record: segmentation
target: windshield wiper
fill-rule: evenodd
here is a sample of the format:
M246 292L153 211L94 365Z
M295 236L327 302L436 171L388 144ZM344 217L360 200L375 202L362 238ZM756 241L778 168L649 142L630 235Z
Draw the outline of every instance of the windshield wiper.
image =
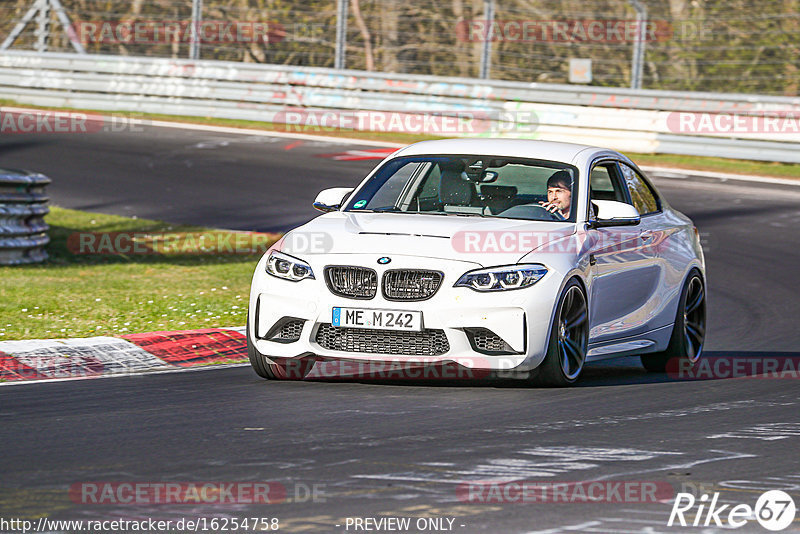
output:
M382 207L374 208L370 211L377 212L398 212L402 211L396 206L384 206Z
M395 213L408 214L429 215L450 216L454 215L456 216L469 217L473 216L482 217L487 217L488 215L477 213L442 212L438 211L404 211L395 206L386 206L382 207L367 209L353 209L347 210L353 212L376 213Z

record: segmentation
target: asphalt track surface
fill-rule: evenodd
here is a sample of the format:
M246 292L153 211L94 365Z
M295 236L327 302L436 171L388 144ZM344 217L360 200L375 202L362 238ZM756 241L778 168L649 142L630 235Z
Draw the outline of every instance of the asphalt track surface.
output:
M800 505L800 390L797 379L762 378L687 380L645 373L635 358L591 364L577 387L559 390L526 388L504 383L452 381L414 382L264 382L247 367L215 370L0 387L0 517L104 519L125 518L279 518L283 532L367 532L347 525L347 518L412 518L453 518L452 532L723 532L722 528L668 527L670 502L477 503L465 501L458 488L467 481L650 481L702 494L720 493L719 503L751 504L767 489L783 489ZM275 230L298 224L314 215L308 206L319 188L357 183L375 161L337 161L316 156L361 148L353 145L149 128L145 132L102 136L22 137L0 139L0 167L30 167L52 176L52 201L60 206L232 228ZM797 273L800 188L655 176L658 187L674 206L692 217L704 235L709 283L707 357L800 358L800 287ZM288 499L271 505L226 504L92 505L72 502L67 491L73 484L94 481L121 482L276 482L286 488ZM737 532L767 532L753 521ZM798 518L787 531L800 531ZM317 498L306 495L316 484ZM685 516L692 522L697 507Z

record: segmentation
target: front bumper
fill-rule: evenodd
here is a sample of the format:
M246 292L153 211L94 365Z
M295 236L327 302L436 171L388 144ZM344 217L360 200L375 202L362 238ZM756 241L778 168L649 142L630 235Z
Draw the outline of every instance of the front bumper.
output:
M563 278L552 270L532 287L502 292L482 293L453 285L464 272L481 267L471 262L411 256L393 256L390 267L376 264L379 254L329 254L301 258L313 268L316 278L293 282L276 278L266 273L264 267L266 256L259 263L254 274L249 304L250 336L258 352L268 358L301 358L313 355L325 360L435 364L455 363L468 368L496 371L527 372L540 364L545 354L555 304ZM345 265L366 266L376 270L380 280L386 269L428 269L442 271L444 276L441 286L433 297L422 301L385 300L380 289L371 300L359 300L337 296L330 292L324 279L323 272L326 265ZM348 333L331 326L333 307L422 311L424 331L420 333L357 329ZM286 327L296 339L288 341L274 336L286 323L294 323ZM503 340L500 345L492 334Z

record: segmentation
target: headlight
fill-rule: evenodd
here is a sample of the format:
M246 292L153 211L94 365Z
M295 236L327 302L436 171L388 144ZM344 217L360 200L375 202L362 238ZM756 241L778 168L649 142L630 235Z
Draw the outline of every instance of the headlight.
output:
M539 281L547 272L547 268L542 265L534 264L527 265L515 265L503 267L495 267L467 272L455 283L453 287L466 287L478 291L497 291L517 289L528 287Z
M306 262L280 252L274 251L270 253L266 266L266 271L270 274L279 278L296 282L308 278L313 279L315 278L311 268Z

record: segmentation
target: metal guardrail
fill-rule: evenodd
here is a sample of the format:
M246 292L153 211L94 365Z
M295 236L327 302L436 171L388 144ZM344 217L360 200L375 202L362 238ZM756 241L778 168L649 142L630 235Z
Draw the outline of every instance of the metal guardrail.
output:
M24 103L122 112L131 111L286 123L286 109L402 112L406 114L442 114L477 113L485 118L484 130L454 135L521 137L558 140L606 146L630 152L686 154L800 163L800 132L751 132L736 135L722 133L695 135L674 131L674 112L755 115L772 112L800 116L800 98L706 93L675 92L481 80L214 61L4 51L0 53L0 97ZM510 129L507 117L516 117Z
M44 247L50 241L47 233L48 227L43 218L49 211L47 204L48 198L45 193L45 188L51 180L42 174L16 170L0 169L0 265L15 265L42 262L48 257Z

